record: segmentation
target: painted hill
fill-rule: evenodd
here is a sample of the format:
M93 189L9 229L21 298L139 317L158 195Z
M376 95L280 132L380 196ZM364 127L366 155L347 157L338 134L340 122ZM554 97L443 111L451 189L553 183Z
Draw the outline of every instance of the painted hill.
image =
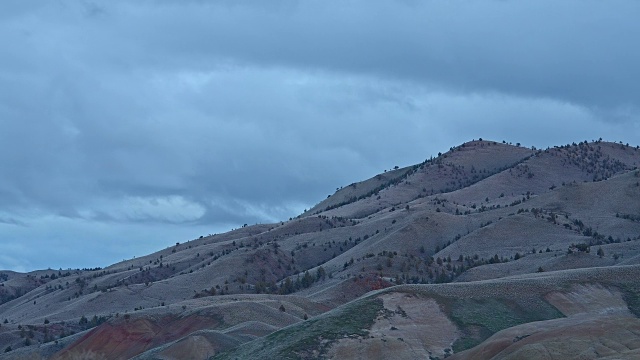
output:
M400 358L436 358L455 353L452 358L464 359L511 358L571 358L576 355L598 353L608 356L636 356L640 350L640 324L638 303L640 266L629 266L570 270L474 282L431 285L401 285L374 292L315 318L289 327L220 355L214 359L255 358L275 358L284 359L325 357L330 358L377 359ZM592 341L595 336L600 343L594 350ZM558 341L572 343L565 347L559 346ZM546 352L553 355L539 357ZM581 329L576 334L570 329ZM598 333L591 332L596 326Z
M181 357L264 358L272 355L285 358L372 358L393 349L399 358L501 358L536 357L546 351L553 358L563 358L577 351L588 351L586 335L591 328L607 329L598 342L623 345L598 350L596 357L632 358L637 355L635 339L624 342L619 334L636 330L640 295L636 286L640 253L640 148L600 141L564 145L542 150L480 140L466 143L415 166L396 169L344 187L297 218L278 223L249 226L223 234L202 237L101 269L45 270L28 273L0 272L0 358L43 358L172 359ZM566 350L553 341L568 329L576 329L575 341ZM498 323L487 323L491 313Z

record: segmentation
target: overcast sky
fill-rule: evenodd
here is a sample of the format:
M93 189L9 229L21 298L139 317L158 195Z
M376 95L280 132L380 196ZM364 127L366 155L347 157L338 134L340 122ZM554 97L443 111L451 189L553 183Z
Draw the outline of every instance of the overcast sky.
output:
M426 1L410 0L226 1L2 0L0 7L0 265L0 269L26 270L101 266L161 249L171 244L249 224L285 220L314 205L339 187L394 167L414 164L460 143L480 138L544 147L600 138L640 145L640 2L635 0Z

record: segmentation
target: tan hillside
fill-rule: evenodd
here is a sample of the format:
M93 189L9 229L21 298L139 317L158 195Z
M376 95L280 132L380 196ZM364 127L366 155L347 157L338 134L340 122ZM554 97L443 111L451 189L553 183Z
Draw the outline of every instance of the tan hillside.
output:
M597 342L627 345L627 350L613 346L611 351L602 351L600 357L633 357L635 349L617 335L635 331L638 312L637 275L640 251L640 150L636 147L599 141L565 145L548 149L532 149L484 140L467 142L423 163L393 170L344 187L302 215L287 221L243 227L224 234L204 236L100 269L42 270L26 274L0 271L0 358L15 359L30 357L69 359L79 356L102 358L175 358L189 349L192 358L207 358L227 351L225 358L279 355L292 358L373 358L393 353L395 358L478 357L515 358L547 351L558 358L582 349L586 340L580 335L563 351L553 339L559 333L575 329L579 335L594 327L608 328L616 322L624 323L622 330L603 331ZM631 311L606 311L588 320L581 314L625 307ZM498 323L487 322L489 314L498 319ZM576 293L593 302L583 304Z

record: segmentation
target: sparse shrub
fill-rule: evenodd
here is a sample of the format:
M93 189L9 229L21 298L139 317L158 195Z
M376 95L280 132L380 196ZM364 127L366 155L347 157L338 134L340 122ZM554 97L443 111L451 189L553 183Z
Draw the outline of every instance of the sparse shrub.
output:
M571 246L569 246L567 253L570 254L574 252L582 252L589 253L590 251L590 246L585 243L582 243L578 244L571 244Z

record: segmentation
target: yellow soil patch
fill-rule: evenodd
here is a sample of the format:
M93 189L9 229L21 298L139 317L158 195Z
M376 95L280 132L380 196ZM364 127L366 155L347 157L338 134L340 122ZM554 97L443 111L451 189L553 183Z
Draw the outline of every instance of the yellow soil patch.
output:
M595 313L599 314L606 313L614 313L629 314L626 302L624 301L620 292L616 290L612 290L596 284L589 285L579 285L573 286L570 292L554 292L547 295L546 299L566 316L570 316L583 313Z
M443 357L444 349L449 348L458 336L458 328L449 320L435 300L404 293L391 293L380 296L387 311L385 315L379 317L373 325L368 338L348 339L342 339L332 346L328 354L328 358L339 359L347 358L354 359L427 358L431 355Z

